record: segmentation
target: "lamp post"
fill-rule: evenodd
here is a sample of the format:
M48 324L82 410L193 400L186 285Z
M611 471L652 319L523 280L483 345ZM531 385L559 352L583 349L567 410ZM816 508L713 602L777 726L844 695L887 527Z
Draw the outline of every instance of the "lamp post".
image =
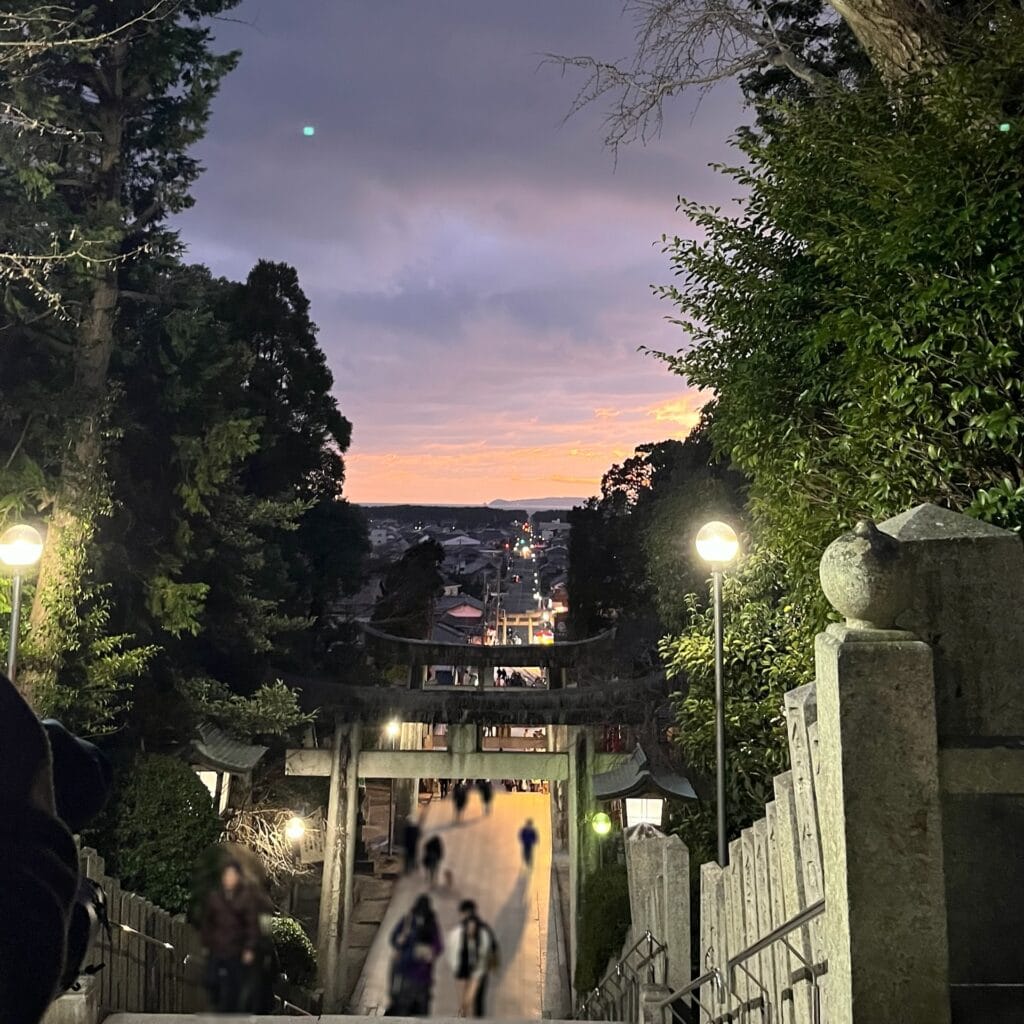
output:
M610 816L606 813L601 811L594 814L591 820L591 826L594 832L598 836L599 864L603 869L604 863L604 847L606 838L612 830L612 822Z
M390 779L388 839L388 857L393 855L393 841L395 810L395 779L393 775ZM396 719L392 719L387 724L384 731L391 742L391 749L395 750L395 743L401 732L401 723Z
M37 530L26 524L17 524L7 529L0 537L0 561L14 570L12 583L10 637L7 661L7 676L13 682L16 675L22 577L22 571L36 564L40 559L43 548L43 541Z
M297 874L301 860L301 845L306 833L306 824L303 818L296 815L289 818L284 827L284 832L286 839L290 845L293 869L289 890L289 910L293 915L298 904L298 879Z
M699 556L711 566L713 585L715 667L716 745L716 798L718 861L722 867L726 867L728 856L726 833L725 774L725 718L722 605L722 578L724 570L735 558L739 547L738 538L733 528L726 523L716 520L705 524L697 534L695 543Z

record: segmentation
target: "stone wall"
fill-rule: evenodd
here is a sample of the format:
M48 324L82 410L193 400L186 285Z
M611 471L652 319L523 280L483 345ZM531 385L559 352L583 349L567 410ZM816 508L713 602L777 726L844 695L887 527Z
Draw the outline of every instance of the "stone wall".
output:
M847 622L834 624L816 640L816 682L785 695L791 770L777 778L765 815L730 844L728 866L702 865L700 907L701 970L717 968L722 982L701 991L702 1021L768 1019L804 1024L1003 1024L1024 1020L1024 946L1018 938L1024 914L1024 869L1018 848L1024 817L1024 554L1020 536L926 504L874 527L867 523L834 542L821 561L824 593ZM800 926L737 964L735 958L800 917Z

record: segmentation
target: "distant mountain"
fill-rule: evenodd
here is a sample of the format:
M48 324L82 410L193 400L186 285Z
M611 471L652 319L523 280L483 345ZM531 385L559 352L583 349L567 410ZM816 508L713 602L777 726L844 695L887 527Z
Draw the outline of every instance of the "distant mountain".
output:
M587 499L582 497L545 497L514 500L496 499L490 502L488 507L500 509L523 509L529 511L543 511L550 510L554 511L567 510L582 504Z

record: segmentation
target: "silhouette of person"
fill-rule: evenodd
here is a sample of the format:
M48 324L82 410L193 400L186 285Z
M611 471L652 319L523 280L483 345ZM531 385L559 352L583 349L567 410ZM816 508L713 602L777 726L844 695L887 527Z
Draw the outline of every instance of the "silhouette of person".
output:
M528 819L519 832L518 838L521 846L524 868L528 870L532 868L534 849L539 840L539 835L534 827L532 819Z

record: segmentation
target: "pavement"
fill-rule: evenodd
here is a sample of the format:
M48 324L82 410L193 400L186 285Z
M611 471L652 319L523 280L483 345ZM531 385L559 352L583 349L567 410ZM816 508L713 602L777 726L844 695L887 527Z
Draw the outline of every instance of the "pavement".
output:
M569 995L562 922L556 890L552 890L549 795L499 792L495 795L490 816L486 816L474 791L461 823L456 825L451 801L435 801L425 810L424 838L437 832L446 848L438 886L430 891L422 873L401 878L396 884L392 900L367 958L365 968L354 990L350 1011L361 1016L382 1016L386 1010L391 956L388 937L419 894L429 892L445 936L458 923L458 903L467 897L476 900L480 915L495 931L501 951L501 965L489 985L487 1016L496 1019L537 1021L547 1016L556 1019L568 1016ZM457 1012L457 992L446 955L436 963L432 1016L453 1018ZM517 834L527 818L532 818L541 837L530 873L523 870ZM442 880L449 870L453 880L450 889Z

